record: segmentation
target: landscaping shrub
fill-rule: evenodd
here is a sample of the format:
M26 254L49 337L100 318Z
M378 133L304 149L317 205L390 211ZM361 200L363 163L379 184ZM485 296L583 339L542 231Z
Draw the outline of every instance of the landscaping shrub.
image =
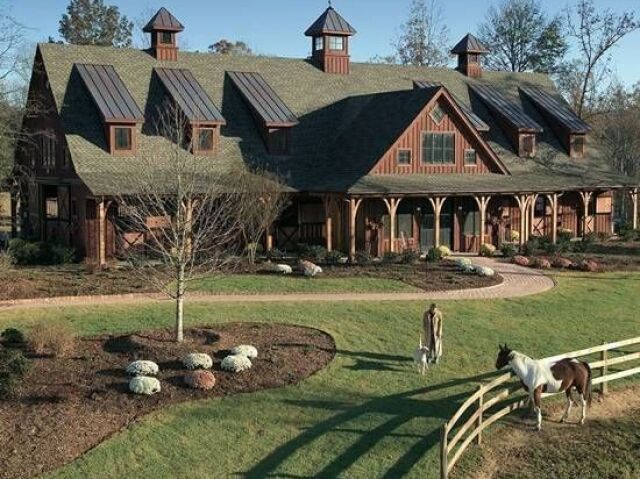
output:
M402 259L402 255L400 253L394 252L385 252L383 256L382 261L384 264L396 264L400 263Z
M479 266L475 265L474 267L474 271L480 276L485 277L492 277L495 275L495 271L491 268L483 266Z
M190 353L183 357L182 362L184 366L188 369L192 370L199 369L210 369L213 365L212 357L207 354L203 353Z
M524 256L519 255L515 255L512 259L512 262L520 266L529 266L530 262L528 258Z
M338 265L343 257L343 255L340 251L334 250L330 251L328 251L325 256L325 263L329 265Z
M221 368L224 370L234 372L236 373L245 371L251 368L252 366L250 359L243 355L229 355L224 358L221 363Z
M472 264L472 262L470 258L463 257L455 259L455 263L458 267L463 268L467 266L471 266Z
M552 265L556 268L568 268L572 267L573 263L572 261L566 258L560 257L555 257L552 262Z
M475 273L475 268L476 268L473 264L469 263L467 264L465 264L461 265L461 271L464 273Z
M161 388L159 380L152 377L138 376L131 379L129 383L129 390L135 394L148 395L152 395L157 393L161 391Z
M551 268L551 264L549 260L545 258L535 258L532 263L532 264L535 268L542 269L549 269Z
M438 261L443 258L451 255L451 250L447 246L441 245L437 247L433 247L428 251L427 255L427 259L431 261Z
M316 263L324 263L327 255L327 251L325 247L319 245L315 245L299 244L298 247L300 260L301 259L309 261Z
M258 351L254 346L250 345L240 345L231 349L231 355L243 355L251 359L255 359L258 355Z
M622 240L626 242L636 241L640 240L640 229L633 229L631 223L622 223L619 228L619 235Z
M27 372L30 365L28 359L24 357L21 351L13 349L0 349L0 399L5 399L11 397L15 392L16 387Z
M511 258L512 257L516 254L517 250L516 246L512 243L508 242L506 242L501 245L501 251L503 256L507 258Z
M267 251L266 255L267 259L272 260L280 260L284 258L285 257L285 253L280 250L276 248L274 248L269 251Z
M583 260L578 264L578 268L583 271L588 272L594 272L598 271L600 265L596 262L591 260Z
M186 385L190 388L194 389L207 390L211 390L215 386L216 380L214 374L210 371L198 370L187 373L184 377L184 381Z
M137 360L129 364L126 369L126 373L131 376L156 376L159 372L159 367L155 362L146 360Z
M311 278L323 272L321 268L315 264L309 261L304 260L300 260L299 265L300 269L303 273L305 277Z
M9 247L8 251L11 256L13 263L20 265L48 265L67 264L75 261L75 252L72 248L52 243L37 241L30 241L19 238L15 238L9 241Z
M75 343L75 337L68 327L62 324L50 323L52 324L38 323L32 329L27 338L29 346L34 353L39 355L48 354L55 356L64 356L73 350Z
M568 243L569 242L573 239L574 235L572 230L568 228L560 228L558 231L558 240L560 243L564 242Z
M355 255L355 260L357 264L366 265L371 264L371 263L373 259L371 255L368 251L360 250L362 251L357 251Z
M2 341L5 345L22 345L25 341L25 337L23 333L19 330L15 328L6 328L0 336Z
M479 251L480 256L489 257L493 256L496 250L496 247L492 244L486 243L481 246L480 251L480 253Z
M523 248L523 252L525 256L531 256L535 254L540 248L540 241L539 237L532 237L534 238L530 238L524 245Z
M515 243L519 242L520 238L520 233L516 230L511 230L509 236L509 240L514 243Z
M414 264L418 262L420 258L419 252L415 250L405 250L401 255L401 263L406 264Z

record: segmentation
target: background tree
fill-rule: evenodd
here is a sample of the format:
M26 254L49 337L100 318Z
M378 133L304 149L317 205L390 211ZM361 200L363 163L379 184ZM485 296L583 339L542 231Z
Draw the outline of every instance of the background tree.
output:
M436 0L413 0L410 9L409 16L406 22L401 25L399 37L395 43L395 48L398 62L402 64L437 67L447 65L449 61L449 46L448 29L443 23L442 10Z
M210 53L224 54L237 55L253 55L253 51L246 43L242 41L238 41L232 42L225 39L221 39L208 47Z
M573 38L577 46L577 57L564 69L570 80L560 83L563 92L568 99L579 116L588 117L598 100L598 95L601 91L602 79L609 74L609 54L612 48L623 38L628 34L640 28L640 24L635 18L633 12L623 12L618 14L609 9L597 11L593 0L579 0L575 6L567 9L566 13L569 36Z
M480 25L478 35L481 41L489 48L490 52L485 58L486 66L490 69L495 70L519 72L530 71L550 73L556 71L567 51L568 46L564 38L563 25L561 17L555 17L549 20L544 13L538 0L506 0L497 6L491 6L487 14L486 20Z
M59 32L66 42L73 44L124 47L129 47L132 43L132 34L133 24L125 15L121 15L117 6L104 5L103 0L71 0L67 8L67 13L63 14L59 24Z

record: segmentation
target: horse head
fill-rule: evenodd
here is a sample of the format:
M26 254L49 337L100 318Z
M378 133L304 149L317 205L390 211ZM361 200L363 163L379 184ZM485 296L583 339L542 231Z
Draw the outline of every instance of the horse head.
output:
M501 369L507 365L511 359L512 351L505 342L505 346L499 345L499 351L498 356L496 362L496 369Z

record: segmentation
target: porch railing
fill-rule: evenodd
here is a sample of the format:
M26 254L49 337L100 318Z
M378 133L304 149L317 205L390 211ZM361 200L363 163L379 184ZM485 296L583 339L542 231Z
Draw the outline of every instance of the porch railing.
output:
M524 406L526 399L522 394L515 396L521 389L520 383L503 386L516 376L512 372L500 374L488 383L478 386L477 391L471 395L467 399L450 419L442 425L440 448L441 479L447 479L452 469L472 442L480 445L482 441L482 432L488 427L511 412ZM604 344L594 347L566 353L546 358L547 361L556 361L567 358L579 358L599 353L599 359L588 364L593 371L599 371L600 375L592 379L592 385L600 385L600 391L606 394L608 382L640 373L640 366L610 372L608 368L612 366L640 360L640 352L624 353L613 358L610 354L619 348L640 344L640 336L630 339ZM544 398L554 394L543 394Z

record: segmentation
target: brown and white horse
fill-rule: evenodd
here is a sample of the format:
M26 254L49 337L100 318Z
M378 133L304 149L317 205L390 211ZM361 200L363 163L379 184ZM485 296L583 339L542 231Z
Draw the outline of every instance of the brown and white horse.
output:
M549 362L545 360L535 360L519 352L512 350L506 345L500 347L496 363L496 369L500 369L508 365L519 378L524 388L529 394L529 398L532 402L537 416L537 430L541 429L542 416L541 411L541 393L549 393L566 392L566 408L560 422L564 422L568 416L572 405L571 391L574 387L578 393L582 408L581 425L585 422L587 405L591 405L592 391L591 383L592 375L591 370L588 364L571 358L560 360L556 362Z

